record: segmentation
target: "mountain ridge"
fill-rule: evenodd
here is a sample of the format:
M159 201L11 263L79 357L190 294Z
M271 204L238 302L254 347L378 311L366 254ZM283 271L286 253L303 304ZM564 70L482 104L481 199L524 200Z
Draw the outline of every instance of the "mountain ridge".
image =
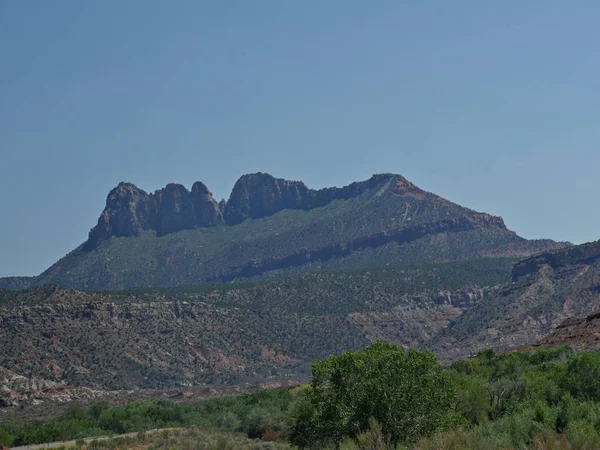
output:
M90 231L88 240L39 275L29 279L0 279L0 287L19 288L35 285L54 284L68 288L95 290L109 290L149 287L193 285L209 282L226 282L238 279L294 275L304 271L327 269L363 269L377 267L405 267L423 264L489 257L522 258L535 253L570 245L549 240L526 240L507 228L502 218L463 207L432 193L424 191L400 175L382 174L339 188L309 189L302 182L285 180L261 172L242 176L235 184L228 201L217 203L209 189L201 182L195 182L190 192L184 186L172 183L150 194L125 181L111 190L95 227Z
M231 226L236 225L248 219L264 218L286 209L309 210L327 205L335 200L346 200L360 195L366 191L386 182L395 182L394 190L396 194L414 196L421 199L428 195L433 195L422 190L400 175L390 173L376 174L366 180L352 183L343 187L329 187L315 190L307 187L303 182L276 178L267 173L259 172L241 176L236 182L228 200L217 203L213 196L204 183L196 181L189 192L182 184L170 183L152 193L148 193L129 182L121 182L108 193L106 205L99 218L96 226L90 230L88 241L84 244L85 250L93 250L101 240L106 240L113 236L120 237L134 236L145 230L154 230L158 236L188 229L214 227L226 225ZM496 216L497 221L504 226L502 219Z

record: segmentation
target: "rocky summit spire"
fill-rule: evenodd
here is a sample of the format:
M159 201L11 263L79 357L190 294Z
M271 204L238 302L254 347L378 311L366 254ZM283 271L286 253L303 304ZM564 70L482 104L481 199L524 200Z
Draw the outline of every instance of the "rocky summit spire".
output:
M110 191L106 201L106 205L98 220L97 225L90 231L88 240L84 245L84 249L89 250L96 248L100 241L105 240L113 236L122 237L135 236L145 230L154 230L158 235L162 235L186 229L217 226L224 223L222 213L212 194L203 183L197 182L193 185L191 193L181 184L169 184L164 188L150 194L138 188L134 184L122 182L117 187Z

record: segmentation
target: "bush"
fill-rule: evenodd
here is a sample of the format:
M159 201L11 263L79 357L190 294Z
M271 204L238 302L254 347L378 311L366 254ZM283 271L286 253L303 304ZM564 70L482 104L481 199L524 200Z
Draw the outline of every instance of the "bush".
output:
M600 401L600 355L593 353L584 353L576 356L568 362L563 381L563 387L571 392L574 397L580 397L586 400Z
M411 442L440 428L452 410L453 389L450 380L442 371L434 356L430 353L413 350L405 352L396 346L378 342L359 352L350 351L313 364L313 380L295 414L291 438L293 444L303 447L315 448L338 443L345 437L355 437L369 428L369 420L374 419L381 424L383 433L389 437L392 444L400 442Z

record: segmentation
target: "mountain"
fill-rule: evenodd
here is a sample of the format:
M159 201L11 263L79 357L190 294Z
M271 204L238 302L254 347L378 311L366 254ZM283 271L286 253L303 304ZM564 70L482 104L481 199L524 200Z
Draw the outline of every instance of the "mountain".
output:
M539 254L518 262L513 268L511 281L492 291L478 304L445 329L427 345L448 360L464 358L486 348L503 349L535 343L556 330L555 339L563 339L563 334L569 332L566 327L561 332L559 327L568 319L584 317L600 310L600 241ZM580 322L566 322L569 327Z
M437 334L439 330L481 301L490 286L497 285L509 277L512 260L485 259L430 265L424 267L352 272L319 272L248 285L233 284L110 293L77 291L47 286L18 291L0 290L0 367L24 376L72 387L83 386L98 390L260 383L270 380L307 380L312 361L350 349L359 349L379 338L406 347L421 346Z
M380 174L341 188L309 189L302 182L279 179L263 173L243 175L236 183L228 201L217 202L204 184L196 182L190 191L181 185L173 184L149 194L130 183L121 183L109 193L105 207L87 241L57 262L39 276L28 279L0 279L0 287L10 288L49 284L75 289L104 290L193 285L208 282L225 282L242 279L257 280L294 275L307 270L328 269L342 270L381 267L407 267L423 264L490 257L499 258L518 258L568 245L548 240L526 240L507 229L501 218L465 208L419 188L400 175Z

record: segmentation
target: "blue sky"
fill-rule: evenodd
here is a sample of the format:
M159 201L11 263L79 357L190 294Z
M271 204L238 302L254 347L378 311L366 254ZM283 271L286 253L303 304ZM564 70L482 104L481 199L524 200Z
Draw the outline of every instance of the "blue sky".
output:
M0 276L37 274L83 241L103 208L107 192L120 181L131 181L149 192L175 181L190 187L195 180L204 181L218 198L226 197L240 174L263 170L279 177L304 180L310 187L344 185L380 172L399 172L423 188L468 207L503 216L508 226L523 236L582 242L600 238L598 199L600 123L600 3L595 1L349 1L166 1L0 0Z

